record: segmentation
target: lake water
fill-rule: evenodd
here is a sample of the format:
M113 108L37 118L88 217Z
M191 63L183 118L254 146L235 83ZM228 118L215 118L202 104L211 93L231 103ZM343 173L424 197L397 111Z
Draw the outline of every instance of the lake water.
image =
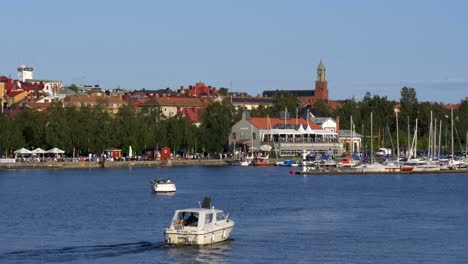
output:
M378 175L290 175L287 168L271 167L199 167L59 170L0 170L0 263L189 263L468 263L468 174ZM205 195L212 195L214 206L225 210L236 223L231 241L203 247L170 247L164 245L163 230L169 225L175 209L197 206ZM149 183L152 178L169 176L177 183L177 193L173 195L158 195L151 192Z

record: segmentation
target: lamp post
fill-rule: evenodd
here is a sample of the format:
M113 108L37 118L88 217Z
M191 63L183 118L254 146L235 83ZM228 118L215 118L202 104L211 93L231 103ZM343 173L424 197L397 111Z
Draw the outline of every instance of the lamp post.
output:
M394 111L396 115L396 128L397 140L396 138L397 144L397 161L398 167L400 166L399 155L400 150L399 147L399 133L398 129L399 131L398 124L398 112L401 111L397 108L394 108Z

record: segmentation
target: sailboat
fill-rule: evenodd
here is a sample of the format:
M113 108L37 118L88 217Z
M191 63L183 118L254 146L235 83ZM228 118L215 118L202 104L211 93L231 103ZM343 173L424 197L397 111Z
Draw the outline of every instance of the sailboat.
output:
M413 171L416 172L437 171L441 170L439 164L429 160L430 159L421 159L417 158L417 141L418 123L418 119L416 119L415 129L413 139L413 143L412 141L411 145L408 158L404 165L413 167Z
M391 163L388 163L385 167L385 171L392 172L410 172L414 169L413 168L412 166L404 165L400 164L400 155L399 140L398 115L399 109L395 107L394 111L396 115L396 124L397 144L397 159L395 164L395 162Z
M368 172L384 172L386 168L384 165L374 161L373 148L373 114L371 111L371 161L368 165L367 163L360 164L352 168L353 171Z
M453 111L453 107L451 110L451 155L450 159L448 163L448 169L452 170L456 170L461 168L464 164L464 162L459 160L455 160L454 149L454 133L453 135L454 130Z

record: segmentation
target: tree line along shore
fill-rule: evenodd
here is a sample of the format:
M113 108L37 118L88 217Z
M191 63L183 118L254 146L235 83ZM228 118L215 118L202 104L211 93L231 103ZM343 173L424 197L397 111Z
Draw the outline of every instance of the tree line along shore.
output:
M221 102L214 102L207 106L201 115L201 124L198 126L178 116L166 118L158 108L137 110L131 105L123 106L116 115L108 113L99 106L93 107L85 106L64 108L59 104L53 105L49 112L40 112L29 109L8 116L0 115L0 157L12 157L14 150L24 147L30 149L41 147L45 149L56 147L65 150L67 156L71 157L86 156L90 153L98 154L108 147L121 148L125 153L131 145L135 153L143 153L144 148L168 146L173 150L184 150L188 152L222 153L229 152L228 137L232 126L241 119L243 108L235 108L227 99ZM376 147L391 147L397 140L395 134L397 127L394 116L394 108L400 108L399 142L402 149L408 149L407 127L413 129L416 118L418 121L418 150L427 149L431 119L431 112L434 119L442 122L442 137L443 151L447 155L450 139L450 108L454 108L455 140L456 153L465 150L468 127L468 97L461 99L460 103L452 106L436 102L419 102L414 88L403 87L399 101L393 101L384 96L367 93L362 100L351 99L343 101L341 106L335 109L329 108L326 101L317 101L314 106L301 106L298 98L284 91L275 94L272 107L260 107L251 110L251 117L273 117L286 109L290 113L300 115L306 111L312 112L317 117L340 117L340 129L351 129L363 135L363 145L369 148L371 139ZM374 134L383 136L370 138L370 112L374 115L373 122Z

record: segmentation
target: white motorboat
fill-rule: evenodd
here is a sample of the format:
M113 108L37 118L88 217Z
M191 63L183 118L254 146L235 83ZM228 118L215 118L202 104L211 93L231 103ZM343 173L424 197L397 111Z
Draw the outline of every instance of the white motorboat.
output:
M169 179L165 180L166 179L157 179L151 181L152 190L155 192L160 193L176 192L176 187L174 183Z
M248 166L252 165L252 161L248 160L247 160L240 162L240 165L243 166Z
M362 173L369 172L385 172L386 170L386 166L377 162L373 162L375 163L368 164L364 163L365 164L360 164L351 168L349 169L353 171L364 172Z
M169 227L165 229L165 242L170 245L204 245L211 244L227 240L229 238L235 224L235 222L229 219L227 215L224 214L223 210L215 209L211 204L211 198L207 197L206 196L200 208L193 208L177 210L175 212Z
M414 167L413 168L413 172L420 172L435 171L439 171L441 170L439 164L427 160L415 159L409 159L403 164L405 165Z

